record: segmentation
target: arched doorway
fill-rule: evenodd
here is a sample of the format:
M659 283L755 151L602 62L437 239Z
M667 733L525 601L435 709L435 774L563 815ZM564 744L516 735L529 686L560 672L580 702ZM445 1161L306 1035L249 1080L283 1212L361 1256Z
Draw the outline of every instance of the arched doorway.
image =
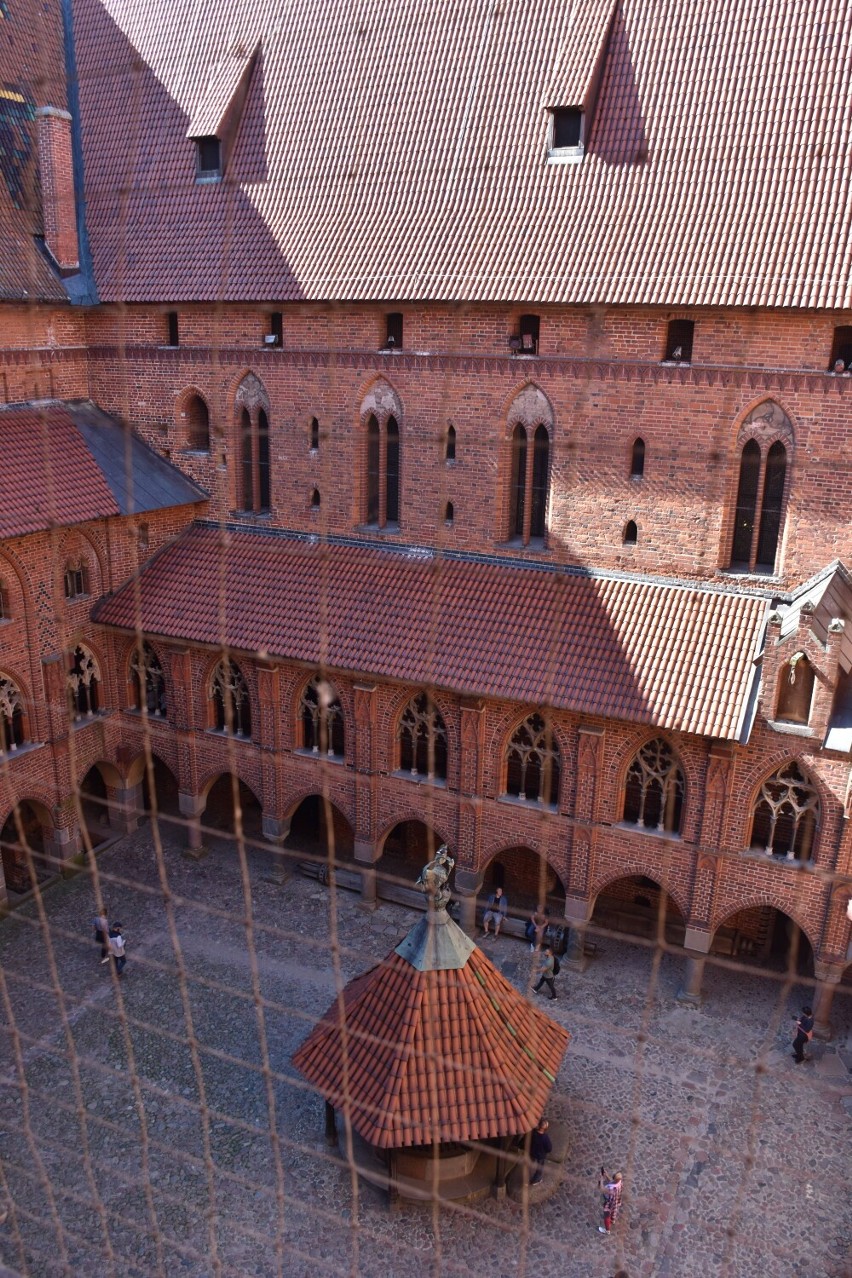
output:
M440 835L422 821L413 819L400 822L389 831L384 840L381 855L376 863L377 893L381 897L408 905L425 907L425 897L414 886L425 864L433 858L437 849L443 841Z
M22 800L8 816L0 832L0 851L7 892L16 895L29 892L56 872L56 867L48 853L47 846L52 825L49 812L42 804L32 800Z
M312 857L331 863L352 863L354 859L354 833L349 822L342 812L329 800L317 794L307 796L298 806L292 815L287 847Z
M622 934L625 938L636 937L651 940L662 940L669 945L684 945L685 921L677 904L658 882L644 875L632 875L615 880L602 889L596 899L590 922L591 926Z
M145 812L150 816L155 805L158 820L163 828L163 832L173 837L177 835L179 827L178 823L182 821L179 803L179 784L173 772L158 756L152 755L153 786L147 765L143 761L142 782L142 805Z
M812 946L806 935L791 916L770 905L756 905L733 912L722 920L714 933L710 953L739 958L753 966L809 977L814 973Z
M505 893L512 913L527 916L539 907L543 908L554 922L564 919L565 905L565 889L557 873L543 855L526 846L515 846L501 851L492 858L485 871L481 895L484 902L498 885Z
M209 788L203 822L214 836L218 833L234 836L237 832L236 801L239 805L243 838L258 840L262 839L262 807L254 793L245 783L229 773L223 773Z
M105 763L97 763L89 769L79 786L79 798L83 824L92 847L96 847L113 837L118 832L112 828L109 788L118 789L122 787L121 776L113 765Z

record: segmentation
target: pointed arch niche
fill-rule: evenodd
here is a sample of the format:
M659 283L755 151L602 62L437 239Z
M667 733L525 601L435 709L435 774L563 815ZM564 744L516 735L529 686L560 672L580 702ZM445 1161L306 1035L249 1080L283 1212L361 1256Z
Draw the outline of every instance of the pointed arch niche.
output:
M362 488L360 522L369 527L397 531L401 519L401 423L403 419L403 408L397 393L384 378L379 378L371 385L360 406L360 417L362 440Z
M782 407L772 400L766 400L750 411L739 430L737 442L738 472L733 511L733 525L727 562L731 571L773 573L777 570L789 490L789 478L794 438L792 423Z
M547 530L552 443L554 423L550 403L539 388L530 383L514 398L507 415L508 437L508 499L505 516L504 538L513 544L544 546Z
M253 373L248 373L239 384L235 399L237 478L237 508L246 512L266 513L271 507L270 406L266 390L259 378Z

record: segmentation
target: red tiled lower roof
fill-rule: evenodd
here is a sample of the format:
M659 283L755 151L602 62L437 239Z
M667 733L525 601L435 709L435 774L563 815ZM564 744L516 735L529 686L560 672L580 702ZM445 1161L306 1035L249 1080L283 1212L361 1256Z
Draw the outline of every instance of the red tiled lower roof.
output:
M141 618L137 618L135 589L127 586L99 605L94 616L102 623L163 636L255 652L477 695L544 705L719 737L737 737L754 676L754 658L767 606L765 599L710 590L571 573L359 545L330 543L196 525L146 566L141 577Z
M449 971L418 971L395 952L370 971L350 983L343 992L342 1009L336 1001L295 1054L292 1063L325 1098L349 1116L355 1130L374 1146L389 1149L439 1142L478 1140L530 1131L541 1116L569 1040L569 1033L528 1002L494 967L482 952L476 948L463 968Z

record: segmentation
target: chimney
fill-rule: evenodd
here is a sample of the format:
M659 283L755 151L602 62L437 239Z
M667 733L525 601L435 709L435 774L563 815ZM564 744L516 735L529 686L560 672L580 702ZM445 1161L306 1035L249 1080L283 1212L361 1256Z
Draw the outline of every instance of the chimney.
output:
M50 106L44 106L36 109L43 210L45 244L60 270L69 273L79 269L79 264L71 128L71 115L65 110Z

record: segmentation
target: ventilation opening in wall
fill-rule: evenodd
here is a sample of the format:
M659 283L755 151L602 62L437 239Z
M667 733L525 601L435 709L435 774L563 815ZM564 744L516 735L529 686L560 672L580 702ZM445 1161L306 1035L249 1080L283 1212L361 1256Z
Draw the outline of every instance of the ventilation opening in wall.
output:
M386 327L384 345L383 349L390 350L401 350L403 345L403 314L395 312L386 314Z
M638 540L638 533L637 524L631 520L625 526L623 533L623 544L628 545L635 545Z
M449 525L453 524L454 520L454 507L452 502L447 502L444 511L444 522Z
M179 332L178 313L175 311L169 311L166 316L167 338L167 345L171 347L179 347Z
M828 367L828 371L836 373L852 372L852 326L839 326L834 329L830 359Z
M311 491L310 502L311 509L316 509L320 507L321 502L319 490L315 488Z
M642 438L637 438L634 442L632 450L631 465L631 469L630 474L632 479L639 479L643 477L645 464L645 445Z
M283 316L282 312L275 311L270 313L264 335L264 344L269 347L281 347L283 342Z
M456 431L454 426L450 424L447 432L445 444L445 459L448 463L456 460Z
M311 419L309 434L309 450L316 452L319 448L319 426L318 419L315 417Z
M692 359L693 342L695 325L692 320L673 320L668 323L665 350L663 358L665 362L690 363Z

